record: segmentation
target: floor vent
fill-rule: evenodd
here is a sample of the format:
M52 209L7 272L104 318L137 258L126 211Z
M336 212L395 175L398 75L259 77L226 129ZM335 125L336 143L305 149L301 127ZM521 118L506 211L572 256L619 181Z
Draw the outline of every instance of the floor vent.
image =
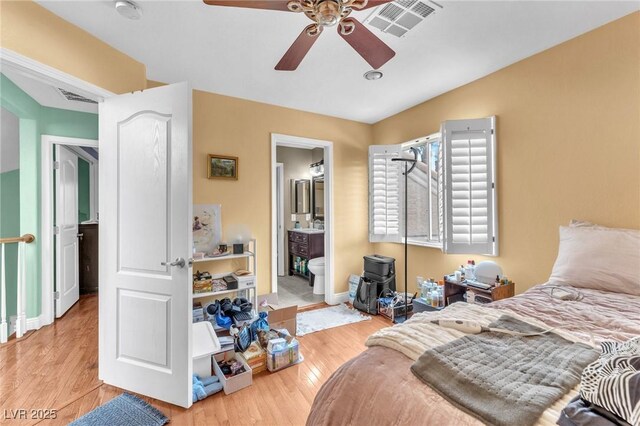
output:
M61 88L57 88L57 89L62 96L69 101L84 102L84 103L97 104L98 102L72 92L70 92Z
M435 13L435 7L443 8L441 5L432 1L410 0L396 0L393 2L379 7L363 22L384 32L400 37L404 36L406 33L426 18Z

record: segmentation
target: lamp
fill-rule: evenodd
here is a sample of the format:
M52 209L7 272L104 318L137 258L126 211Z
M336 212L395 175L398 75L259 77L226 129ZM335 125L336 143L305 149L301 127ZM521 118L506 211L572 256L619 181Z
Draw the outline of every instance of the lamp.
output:
M416 165L418 154L418 150L414 147L409 148L414 155L413 159L401 157L399 158L392 158L391 161L398 162L404 162L404 182L405 180L404 190L404 259L404 317L397 318L395 322L404 322L408 317L408 306L407 302L408 296L407 292L408 272L408 267L407 263L408 255L408 208L408 174L412 172ZM412 165L409 167L409 162Z

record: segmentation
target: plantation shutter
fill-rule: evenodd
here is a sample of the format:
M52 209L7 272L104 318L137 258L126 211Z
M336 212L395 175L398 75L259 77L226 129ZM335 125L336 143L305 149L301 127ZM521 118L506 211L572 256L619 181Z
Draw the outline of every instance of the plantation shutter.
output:
M403 220L403 201L402 196L403 184L400 167L401 163L391 161L392 158L401 157L401 145L377 145L369 147L369 242L401 242L404 228Z
M495 183L495 117L480 119L446 121L443 125L444 159L444 229L443 252L455 254L480 254L497 256L498 252L497 229L497 205Z

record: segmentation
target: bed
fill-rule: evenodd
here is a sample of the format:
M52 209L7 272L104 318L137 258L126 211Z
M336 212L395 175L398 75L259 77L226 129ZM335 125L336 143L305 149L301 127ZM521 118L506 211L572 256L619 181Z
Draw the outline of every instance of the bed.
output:
M339 368L321 388L313 402L307 425L378 424L399 424L406 425L425 424L442 425L446 424L467 425L482 424L479 420L454 406L412 374L410 367L425 350L444 344L464 336L461 332L430 324L430 319L439 318L472 319L490 321L506 314L546 328L556 328L555 332L568 339L596 344L604 340L625 341L640 334L640 296L580 288L583 298L579 301L563 301L549 297L547 286L539 285L520 295L484 306L456 303L439 312L417 314L404 324L379 331L367 340L368 349ZM535 424L554 425L562 409L578 392L578 385L545 411Z

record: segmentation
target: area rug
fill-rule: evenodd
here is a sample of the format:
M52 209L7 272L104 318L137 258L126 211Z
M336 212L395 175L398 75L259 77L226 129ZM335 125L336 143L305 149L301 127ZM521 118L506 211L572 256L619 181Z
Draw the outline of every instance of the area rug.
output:
M302 312L297 314L297 335L300 336L311 333L348 324L354 323L371 319L371 317L363 314L356 310L347 306L346 304L342 304L335 306Z
M101 426L105 425L116 426L161 426L167 423L168 419L164 414L141 399L128 393L124 393L92 411L80 418L69 424L72 426Z

